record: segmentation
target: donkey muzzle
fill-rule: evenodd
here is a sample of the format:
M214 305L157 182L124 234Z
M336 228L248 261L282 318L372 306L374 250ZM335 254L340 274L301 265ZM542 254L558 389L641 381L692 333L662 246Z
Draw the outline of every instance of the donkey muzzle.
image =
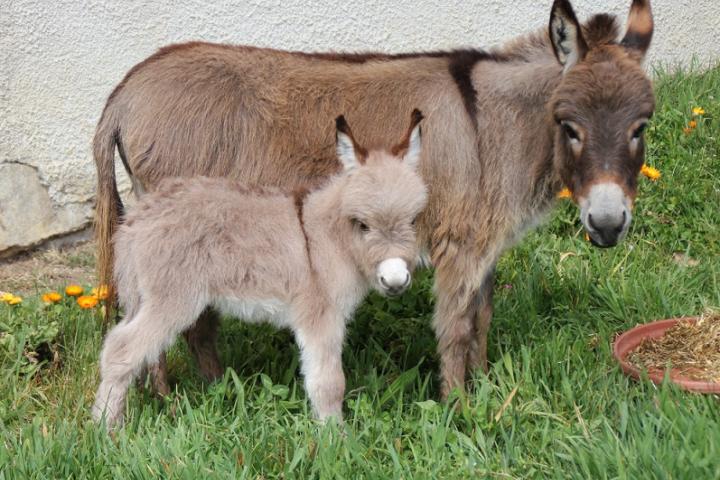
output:
M379 265L377 271L377 280L383 292L390 296L395 296L404 292L411 283L411 276L406 262L399 258L392 258L382 261Z
M586 198L581 198L579 202L581 209L581 220L587 231L593 245L600 247L611 247L616 245L626 234L631 222L630 200L620 186L615 183L607 183L592 185Z

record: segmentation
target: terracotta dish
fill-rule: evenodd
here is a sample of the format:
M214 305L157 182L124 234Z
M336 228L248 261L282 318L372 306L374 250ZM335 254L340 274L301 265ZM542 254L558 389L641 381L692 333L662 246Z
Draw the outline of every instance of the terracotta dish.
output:
M662 336L664 332L680 321L698 321L694 316L656 321L648 324L639 325L632 329L625 332L616 339L613 346L613 354L618 361L624 373L633 378L641 379L641 370L626 360L628 354L638 347L644 338L657 338ZM685 377L671 369L669 376L671 381L686 390L699 393L720 393L720 383L695 380ZM665 371L654 369L647 372L648 378L656 384L662 384L665 377Z

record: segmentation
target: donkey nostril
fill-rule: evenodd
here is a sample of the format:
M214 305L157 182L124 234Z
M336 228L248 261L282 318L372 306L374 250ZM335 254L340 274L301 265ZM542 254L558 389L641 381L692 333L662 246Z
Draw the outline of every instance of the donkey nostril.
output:
M384 276L380 276L380 282L382 286L386 288L390 288L386 281Z
M600 230L595 224L593 221L593 217L592 214L588 214L588 223L591 228L597 231Z
M623 211L622 216L622 220L619 225L615 228L615 233L619 234L622 232L626 225L627 219L627 215L626 211Z

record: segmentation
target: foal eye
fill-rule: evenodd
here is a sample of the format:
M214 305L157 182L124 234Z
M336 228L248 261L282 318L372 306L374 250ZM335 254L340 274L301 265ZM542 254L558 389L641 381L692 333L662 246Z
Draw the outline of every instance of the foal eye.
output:
M633 133L632 138L633 139L639 139L642 135L647 127L647 123L643 123L638 127L637 127Z
M565 133L571 141L580 141L580 138L578 132L571 126L566 122L561 122L561 125Z
M355 226L359 228L361 232L365 233L369 231L369 228L367 224L357 219L353 218L351 221Z
M412 219L411 224L413 226L415 226L418 218L417 216Z

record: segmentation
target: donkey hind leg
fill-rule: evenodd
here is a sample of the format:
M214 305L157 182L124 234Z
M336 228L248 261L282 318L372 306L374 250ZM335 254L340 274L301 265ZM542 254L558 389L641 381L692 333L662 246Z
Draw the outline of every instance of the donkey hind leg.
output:
M342 421L342 407L345 389L345 379L342 367L342 351L345 329L345 321L338 315L326 314L319 318L313 319L303 319L298 327L293 328L301 353L301 367L305 382L305 388L315 415L319 420L325 420L330 417L335 417L338 421Z
M161 307L155 308L145 304L131 321L119 324L110 331L105 341L100 360L100 373L101 378L92 412L94 420L98 421L104 416L108 427L112 427L122 420L126 394L132 380L140 371L145 363L155 363L159 354L169 347L178 334L194 320L198 313L188 309L184 315L179 315L175 312L169 312Z
M478 292L477 312L475 318L475 334L468 356L468 365L469 369L474 370L480 368L484 373L488 373L487 352L488 334L491 323L493 311L493 296L495 265L486 274Z
M186 340L202 374L207 381L214 381L223 375L223 369L219 357L217 349L217 340L220 317L217 311L211 308L206 308L200 316L195 324L183 333Z

